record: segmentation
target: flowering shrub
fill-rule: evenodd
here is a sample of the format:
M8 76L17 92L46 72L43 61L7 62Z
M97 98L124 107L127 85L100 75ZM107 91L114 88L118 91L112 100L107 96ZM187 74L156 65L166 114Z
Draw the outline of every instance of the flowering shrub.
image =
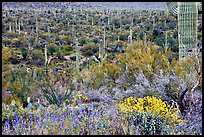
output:
M153 116L161 116L165 117L166 121L167 121L171 122L169 124L173 126L174 126L178 125L176 124L182 122L179 115L179 109L172 107L166 102L164 102L160 99L155 98L157 97L151 96L153 97L148 96L147 97L141 98L136 98L138 99L131 97L127 98L122 101L119 105L122 111L126 113L131 113L129 114L136 112L148 112L152 113Z

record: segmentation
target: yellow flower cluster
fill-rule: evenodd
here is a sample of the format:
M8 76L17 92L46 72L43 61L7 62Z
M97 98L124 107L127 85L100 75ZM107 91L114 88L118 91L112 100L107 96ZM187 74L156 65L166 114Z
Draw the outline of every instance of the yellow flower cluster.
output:
M141 98L135 98L131 97L127 98L120 103L119 106L123 112L127 113L140 112L150 112L155 116L157 115L164 116L168 122L169 122L174 126L178 123L182 122L179 115L179 110L176 108L171 108L171 106L166 102L164 102L160 99L155 98L157 97L151 96L152 97L148 96L147 97Z
M89 99L89 98L85 96L81 93L80 94L78 93L77 92L76 96L72 101L75 105L78 100L81 101L88 101Z
M85 96L81 93L79 95L77 92L76 96L80 99L87 100L85 101L89 100L89 98Z

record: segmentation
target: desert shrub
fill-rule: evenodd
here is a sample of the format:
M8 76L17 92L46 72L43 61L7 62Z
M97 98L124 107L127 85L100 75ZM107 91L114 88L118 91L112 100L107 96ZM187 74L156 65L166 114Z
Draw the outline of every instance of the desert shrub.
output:
M58 49L57 45L55 43L51 43L47 45L48 53L49 54L53 55Z
M155 116L159 116L164 117L165 121L169 123L170 126L174 126L183 121L180 119L179 110L179 109L173 106L171 106L166 102L164 102L160 99L158 99L152 96L153 97L146 96L148 97L140 98L136 98L130 97L123 100L119 105L121 109L124 113L131 114L137 112L150 112L155 118Z
M167 124L169 124L168 121L166 121L164 117L158 115L154 116L152 113L148 112L133 112L133 115L132 113L130 117L129 115L129 121L131 121L135 127L139 129L140 135L166 135L171 133L172 131L171 127Z
M31 56L33 60L37 60L44 63L44 54L42 50L38 49L34 49L31 54Z
M26 71L25 68L21 68L20 70L16 70L12 72L11 73L11 78L9 82L8 90L11 92L12 96L14 96L22 100L23 105L26 105L27 103L27 98L32 91L33 90L31 90L34 83L33 78L26 75Z
M82 51L82 55L86 57L89 57L96 54L98 51L98 46L94 43L91 42L91 43L84 45L84 47L80 50Z

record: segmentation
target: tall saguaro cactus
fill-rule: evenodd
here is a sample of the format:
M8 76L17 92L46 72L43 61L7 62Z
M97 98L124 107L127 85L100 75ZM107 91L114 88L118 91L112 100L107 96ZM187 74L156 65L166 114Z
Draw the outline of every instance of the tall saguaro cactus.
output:
M198 11L202 11L202 3L200 2L167 2L167 5L170 11L173 15L178 17L178 31L179 49L179 60L181 60L184 58L193 54L194 48L196 48L197 44L197 29Z

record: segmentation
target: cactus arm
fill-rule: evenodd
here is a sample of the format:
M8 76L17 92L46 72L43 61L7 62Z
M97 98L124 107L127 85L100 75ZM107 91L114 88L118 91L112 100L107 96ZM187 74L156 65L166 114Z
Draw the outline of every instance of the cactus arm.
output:
M103 58L104 61L107 57L107 54L105 54Z
M175 16L177 16L178 12L178 3L176 2L166 2L168 8L171 13Z
M100 61L95 57L97 56L92 56L91 60L92 59L93 59L97 62L100 63Z

